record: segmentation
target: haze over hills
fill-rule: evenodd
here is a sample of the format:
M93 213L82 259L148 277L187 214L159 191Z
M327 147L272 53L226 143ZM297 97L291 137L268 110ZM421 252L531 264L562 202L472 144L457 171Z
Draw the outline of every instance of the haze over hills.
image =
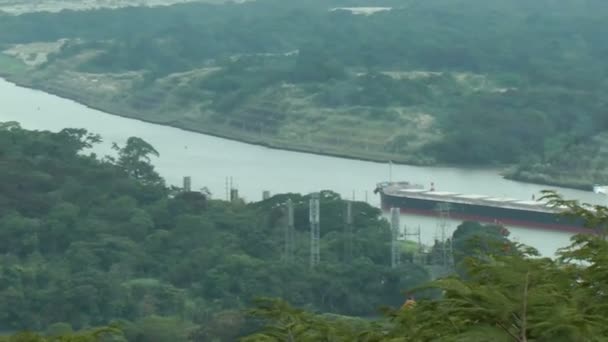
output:
M314 188L315 194L277 194L258 202L246 202L226 185L226 201L205 191L192 191L190 180L181 187L169 186L155 170L156 147L126 132L172 142L168 163L176 173L191 172L205 182L213 182L212 164L245 170L248 182L259 181L261 172L275 184L282 173L288 188L317 170L319 179L335 174L326 184L363 183L384 173L382 163L368 169L369 178L348 178L345 174L357 175L373 164L339 159L340 169L319 156L277 151L271 166L259 157L269 150L237 143L242 150L222 148L226 141L106 115L79 105L2 81L6 112L21 120L53 122L56 132L23 130L18 122L0 122L0 342L77 341L81 342L486 341L604 341L608 333L608 281L608 208L565 199L549 191L539 201L518 201L502 194L493 170L489 179L466 168L450 168L441 181L472 180L459 186L469 194L422 190L400 182L394 191L436 197L427 211L438 216L422 227L399 221L414 196L380 205L391 210L391 224L380 209L365 202L350 201L312 181L299 189ZM109 1L84 2L0 0L13 14L0 13L0 76L18 84L63 96L114 114L274 147L382 161L432 165L451 164L508 167L508 178L584 188L608 181L607 42L604 28L608 12L606 0L375 0L258 0L244 3L215 1L185 3ZM518 242L516 227L503 226L496 213L488 213L491 224L456 221L456 217L483 219L482 215L450 215L464 210L449 203L482 207L508 207L520 215L547 215L560 222L559 210L590 230L571 237L572 245L549 258ZM80 128L61 129L81 117L88 127L103 126L126 142L111 145L112 156L100 157L92 152L102 137ZM432 173L440 168L400 167L400 175ZM422 230L435 231L434 245L421 245ZM507 190L521 185L523 194L535 186L505 181ZM484 187L494 192L493 198L473 194ZM227 158L215 159L200 152L206 149ZM530 230L548 242L556 236ZM97 122L88 112L114 120ZM51 111L72 113L61 120ZM311 158L297 163L287 155ZM218 144L201 144L202 139L218 140ZM60 101L84 109L72 111Z
M12 81L69 97L113 113L275 147L385 161L389 160L417 164L439 164L512 165L508 177L587 188L594 183L608 182L606 165L591 152L605 147L601 134L607 130L605 60L608 50L602 32L608 4L595 0L549 1L382 1L372 4L385 10L359 15L341 7L371 6L363 1L287 1L265 0L247 3L215 5L195 3L159 8L134 8L51 14L38 13L4 18L0 24L3 53L0 71ZM567 152L575 149L584 155Z

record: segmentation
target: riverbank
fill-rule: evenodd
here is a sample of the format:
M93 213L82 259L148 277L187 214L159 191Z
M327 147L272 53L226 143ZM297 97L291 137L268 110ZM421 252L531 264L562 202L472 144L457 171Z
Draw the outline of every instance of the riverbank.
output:
M230 140L273 149L306 153L317 155L380 163L386 163L390 160L395 164L417 166L450 167L462 168L463 165L430 163L416 163L411 160L394 155L380 155L376 153L364 154L352 152L348 153L342 151L325 148L313 148L284 141L278 141L271 138L264 138L254 134L247 135L243 131L237 130L228 131L229 127L223 127L219 125L203 127L198 126L194 123L182 122L178 120L172 121L145 118L141 114L107 101L101 101L93 97L77 93L65 87L59 87L55 84L43 84L33 82L26 78L0 72L0 77L13 84L35 90L40 91L73 101L89 108L125 118L137 120L143 122L162 125L179 129L190 132L203 134ZM504 179L533 184L555 186L588 191L592 188L591 184L569 181L560 181L544 175L534 175L528 172L516 172L514 166L489 166L475 166L475 168L502 169L501 175Z
M608 176L608 156L595 151L608 151L608 143L586 150L590 138L606 130L605 104L599 100L606 89L599 74L576 69L585 64L601 69L602 63L593 52L583 51L573 59L546 60L540 74L526 71L531 65L513 63L517 56L527 54L539 45L531 43L513 50L508 41L551 41L552 37L523 21L522 30L497 32L471 36L469 32L484 32L474 17L464 17L458 7L444 9L459 20L428 24L430 7L390 11L367 16L331 14L326 2L314 1L308 5L282 4L269 11L266 3L252 2L244 6L191 4L161 8L139 8L5 17L1 26L6 33L0 41L5 60L0 56L0 70L17 84L45 91L115 115L275 149L385 163L462 168L517 166L518 172L508 178L588 189L589 183L604 183L601 176ZM480 7L480 14L504 13L508 21L500 23L504 29L530 13L528 8ZM584 11L576 22L563 21L561 15L547 19L558 28L588 22L596 13ZM462 37L469 37L465 56L461 44L446 44L450 41L462 41ZM564 39L562 46L575 46L581 42ZM494 51L509 51L508 57L496 55ZM576 146L568 156L559 157L572 146ZM474 26L465 28L461 24L471 20ZM293 20L297 10L302 20ZM394 53L382 54L388 46ZM418 31L425 39L415 39Z
M94 97L76 93L65 87L60 87L55 84L46 84L36 83L26 78L0 72L0 77L18 86L40 91L73 101L92 109L97 110L121 117L127 118L154 124L158 124L193 132L274 149L298 152L357 160L381 163L386 163L390 161L396 164L418 166L459 167L459 165L452 165L432 163L422 163L412 159L394 154L382 154L377 152L369 153L363 153L359 151L352 151L346 152L339 149L332 149L325 146L321 147L312 147L270 137L263 137L257 134L248 134L240 130L231 129L232 127L224 125L209 125L202 127L195 122L185 122L181 120L173 120L169 121L158 119L145 118L140 113L130 110L107 101L100 101Z
M560 180L550 177L552 176L541 174L534 174L527 172L522 172L506 170L500 174L506 179L533 184L537 184L551 186L557 186L586 191L593 191L593 184L587 181L582 181L579 179L570 179Z
M240 196L249 201L261 200L263 191L274 193L306 193L329 189L345 198L363 201L379 207L379 198L372 193L376 183L389 179L389 166L384 164L265 148L253 145L180 130L174 128L121 117L90 109L73 101L0 80L0 100L3 104L3 109L0 113L0 121L19 121L25 129L57 132L66 127L80 127L99 134L103 140L90 151L101 157L111 152L112 142L122 146L129 136L139 136L156 148L161 156L152 159L155 168L171 185L180 186L184 176L192 176L192 189L208 188L216 199L226 198L226 179L230 177ZM497 170L466 168L421 167L394 164L392 168L392 179L406 180L427 185L434 181L438 190L469 194L477 194L505 198L526 199L546 188L532 184L509 181L499 176ZM543 255L552 256L555 250L568 244L569 235L538 230L512 228L511 232L515 240L538 248ZM432 244L437 235L437 222L435 218L403 216L401 221L412 229L421 228L421 241L425 244ZM567 198L592 203L603 203L604 198L594 193L562 188L553 188ZM454 228L461 222L451 221L450 228Z

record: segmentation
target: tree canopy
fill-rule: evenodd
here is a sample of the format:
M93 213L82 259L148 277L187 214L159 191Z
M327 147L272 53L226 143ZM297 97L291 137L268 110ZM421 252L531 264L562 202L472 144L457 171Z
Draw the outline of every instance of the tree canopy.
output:
M43 333L37 341L46 341L44 332L66 332L111 324L120 327L129 341L166 341L207 340L211 338L228 341L250 330L253 323L240 312L260 296L287 298L291 303L311 310L368 317L377 316L377 307L398 305L402 300L401 289L420 286L430 278L422 265L405 264L399 269L390 268L390 230L379 209L362 202L353 203L353 236L346 233L344 227L345 201L331 191L321 191L322 239L322 262L312 270L309 265L308 195L282 194L257 203L231 202L210 199L202 193L168 189L150 162L156 150L141 138L130 138L124 146L117 146L116 158L99 158L86 150L100 138L81 129L66 129L58 133L23 130L16 124L2 124L0 131L0 315L0 331L36 330ZM292 258L285 259L285 203L289 198L294 204L295 227ZM352 245L351 254L344 254L347 239Z
M591 234L575 235L570 246L561 250L557 259L541 258L529 247L509 242L503 227L466 222L458 227L452 240L457 273L430 281L425 266L406 262L398 268L389 268L390 228L377 209L359 201L353 204L355 236L346 235L344 228L344 201L332 191L321 191L322 241L322 263L312 270L308 263L308 196L296 194L277 195L259 203L213 201L202 194L170 190L160 181L150 182L121 163L121 156L135 156L135 165L146 164L147 175L157 176L147 158L155 150L143 140L134 138L118 149L118 157L100 159L86 151L99 137L82 130L69 129L56 133L23 130L16 123L1 124L0 143L0 204L0 327L3 331L36 330L40 333L21 333L0 337L0 341L14 342L81 341L231 341L247 334L243 341L385 341L389 340L440 341L498 340L503 341L602 341L608 333L607 281L608 245L605 232L607 207L566 200L554 192L546 192L544 199L586 222ZM285 204L288 198L295 204L294 258L285 259ZM352 243L352 259L343 248L350 238ZM384 318L377 317L380 307L384 307ZM402 289L412 294L406 302ZM248 309L253 319L241 310Z
M539 258L535 251L526 246L512 244L514 248L505 252L503 248L485 249L481 254L479 249L463 259L465 273L434 280L418 290L434 289L441 291L438 297L417 300L396 310L388 310L385 319L373 322L358 322L343 318L330 318L295 309L281 301L263 301L250 313L266 321L264 328L248 337L244 341L316 341L320 340L345 341L349 340L368 341L604 341L608 333L608 307L606 299L606 263L608 256L608 243L604 235L580 234L573 237L571 246L560 251L557 259ZM584 218L591 228L606 231L603 225L605 207L597 206L598 212L590 212L587 205L565 199L554 193L547 193L553 205L570 207L566 214ZM467 231L480 232L481 224L466 223L460 226L454 237L455 241ZM488 246L484 239L473 239L479 247ZM490 240L501 240L504 234L493 234Z

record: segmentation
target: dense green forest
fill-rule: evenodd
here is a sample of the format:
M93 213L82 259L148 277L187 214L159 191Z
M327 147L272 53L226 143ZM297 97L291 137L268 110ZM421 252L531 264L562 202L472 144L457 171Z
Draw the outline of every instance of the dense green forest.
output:
M241 341L247 342L276 341L395 341L565 341L606 341L608 307L606 303L606 263L608 259L608 207L587 204L565 199L553 192L546 191L544 197L551 205L566 208L565 215L584 219L588 228L596 234L581 234L574 237L570 246L559 251L557 259L540 258L533 248L509 242L502 227L465 222L453 234L454 256L457 261L457 274L436 280L411 292L414 296L423 291L436 290L442 295L419 300L412 296L401 308L386 310L384 319L364 322L345 319L330 318L293 307L281 300L261 300L249 313L266 321L265 327Z
M608 208L565 200L550 191L545 196L551 205L569 208L567 214L583 218L593 233L574 236L572 246L561 251L558 259L540 258L534 249L508 240L509 232L502 227L464 221L452 235L454 274L430 281L427 262L413 263L403 250L404 263L396 268L389 267L390 230L377 209L356 201L352 236L344 233L344 201L331 191L321 191L322 263L311 269L308 262L308 197L296 194L277 195L265 201L252 203L213 200L200 193L166 186L152 165L156 150L140 138L130 138L123 146L115 145L115 155L100 158L87 150L101 138L82 129L65 129L58 133L22 130L16 122L0 123L0 342L36 342L243 341L533 341L604 341L607 334L606 267L608 260ZM294 202L295 246L293 258L284 259L284 204L289 198ZM346 241L352 242L352 251L345 253ZM22 330L38 331L34 333L18 333ZM382 307L385 317L378 317Z
M526 163L510 169L504 174L508 177L515 179L523 179L535 182L558 185L563 184L583 189L588 189L591 182L598 184L608 184L608 175L605 171L608 167L608 132L603 132L586 139L580 139L580 141L574 141L566 145L563 149L556 151L544 158L530 158Z
M354 15L337 7L370 6L366 1L298 1L261 0L239 4L185 4L159 8L133 8L79 12L41 13L2 17L0 21L0 44L6 55L0 59L0 72L14 81L73 98L111 112L271 146L372 159L425 164L441 163L472 164L520 164L508 174L513 178L583 187L606 180L607 167L592 154L606 145L601 137L608 129L606 67L608 47L604 38L604 20L608 15L608 2L597 0L540 0L376 1L373 6L387 6L393 9L369 15Z
M332 319L294 308L284 302L276 300L261 302L253 314L267 321L265 328L243 340L247 342L292 341L366 341L370 342L391 341L539 341L543 342L606 341L607 323L605 264L608 253L608 245L605 240L587 236L580 236L575 239L573 250L564 252L559 261L526 257L525 253L499 256L487 255L483 258L468 260L468 278L453 277L441 279L429 284L430 288L441 290L443 294L441 299L410 302L400 309L387 311L385 320L365 323ZM574 266L577 262L588 263L589 267Z
M131 137L124 146L116 146L116 156L100 158L87 152L87 148L99 141L99 137L80 129L66 129L58 133L22 130L16 123L0 124L0 332L26 329L60 333L110 324L120 325L129 341L230 341L252 329L252 324L240 310L249 306L256 297L281 297L298 306L319 312L366 317L377 316L379 306L400 306L405 298L401 291L422 284L430 279L426 266L406 263L398 268L390 268L390 230L379 209L362 202L353 203L353 236L344 231L345 202L329 190L321 192L322 243L321 248L322 262L312 270L309 265L308 197L297 194L277 195L263 202L249 203L212 200L197 192L186 192L166 186L149 161L157 152L143 140ZM289 199L293 200L295 228L293 257L284 259L285 203ZM347 255L344 249L348 240L350 248Z

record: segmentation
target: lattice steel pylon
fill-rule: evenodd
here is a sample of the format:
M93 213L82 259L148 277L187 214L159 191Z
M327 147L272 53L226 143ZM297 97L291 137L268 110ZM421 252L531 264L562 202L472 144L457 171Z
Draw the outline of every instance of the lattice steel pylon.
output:
M401 261L400 259L401 253L398 239L400 234L400 208L391 208L390 213L391 211L391 267L395 268L399 266Z
M294 236L295 232L294 223L294 218L293 203L291 199L288 199L286 203L285 212L285 234L284 238L285 242L284 251L284 261L292 261L294 254Z
M191 192L191 178L190 176L186 176L184 177L183 178L183 191L186 192Z
M345 216L345 235L344 239L345 243L344 248L344 262L348 262L352 260L353 254L353 232L352 228L353 222L352 205L352 201L346 201Z
M407 228L409 227L404 224L403 231L403 236L405 240L412 241L411 237L414 237L417 244L417 248L412 258L412 262L416 263L421 264L424 252L422 243L421 238L421 229L419 224L415 231Z
M444 267L453 264L452 245L452 239L447 237L447 231L449 227L450 213L451 207L449 203L438 203L436 209L438 216L438 225L440 238L441 254L441 263Z
M320 213L319 194L315 193L311 195L309 206L309 216L311 237L310 248L311 248L310 255L310 264L311 268L313 268L320 263Z

